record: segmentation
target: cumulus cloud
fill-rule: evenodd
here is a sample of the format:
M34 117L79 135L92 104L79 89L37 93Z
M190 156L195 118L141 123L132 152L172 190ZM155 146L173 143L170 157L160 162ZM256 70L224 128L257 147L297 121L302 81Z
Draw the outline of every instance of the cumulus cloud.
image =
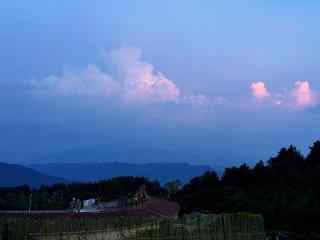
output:
M268 90L265 84L266 83L261 82L253 82L250 87L251 89L251 91L254 97L258 99L263 99L269 97L271 95Z
M152 102L178 102L181 96L181 92L174 82L168 79L163 73L156 71L152 64L145 62L141 59L141 52L139 49L131 48L121 48L111 52L111 59L117 70L122 81L125 96L124 96L127 101L135 101L151 103Z
M302 108L314 105L316 102L315 93L311 89L310 85L308 81L298 81L295 83L295 87L293 91L292 92L294 99L295 106Z
M152 104L167 103L201 105L207 105L209 100L206 96L201 94L197 95L191 95L183 94L179 87L163 73L156 70L153 65L143 60L141 50L134 48L123 47L112 51L108 55L109 64L114 67L115 72L109 73L103 71L98 67L94 65L89 65L84 69L80 71L66 71L59 75L51 75L44 79L32 81L32 85L35 91L46 93L51 93L56 95L65 96L75 95L78 96L100 96L113 98L117 98L126 103L133 103Z
M64 95L76 95L107 96L111 96L119 93L121 89L120 84L114 81L111 76L107 74L102 71L97 67L93 65L88 65L86 68L78 72L68 71L64 71L60 76L52 75L42 80L33 80L31 84L34 88L36 90L44 92L49 92L53 94Z
M258 99L263 99L267 98L270 103L274 105L292 108L302 109L316 105L318 102L318 93L312 89L308 81L296 81L294 87L290 90L285 90L278 92L270 93L263 82L252 83L250 87L253 95Z
M65 71L59 75L52 75L40 80L34 80L31 84L34 91L39 92L45 95L67 96L104 97L111 101L117 100L125 104L138 104L149 105L167 103L171 103L176 105L197 106L208 106L226 104L227 102L232 105L239 106L239 102L231 102L225 98L213 97L208 97L203 94L187 94L180 89L177 85L162 72L156 70L155 66L147 62L143 59L141 50L134 48L123 47L107 53L108 67L112 65L112 71L107 72L95 65L90 65L79 71ZM251 83L250 88L251 93L260 105L260 103L268 104L290 108L301 109L316 105L319 99L317 92L312 89L308 81L297 81L292 89L279 92L271 92L263 81L260 81Z

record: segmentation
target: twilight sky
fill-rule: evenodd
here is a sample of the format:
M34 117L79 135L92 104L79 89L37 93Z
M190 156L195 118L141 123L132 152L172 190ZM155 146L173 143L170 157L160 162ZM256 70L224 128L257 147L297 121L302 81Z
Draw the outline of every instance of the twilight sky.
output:
M318 30L320 2L316 1L277 0L261 1L164 0L160 1L141 0L45 1L32 0L26 1L11 0L0 4L0 120L1 161L12 162L24 162L35 157L68 150L98 145L113 145L146 149L166 149L200 155L193 163L219 165L238 164L242 162L253 163L259 160L266 160L284 146L294 144L305 152L310 144L319 138L320 88L320 34Z

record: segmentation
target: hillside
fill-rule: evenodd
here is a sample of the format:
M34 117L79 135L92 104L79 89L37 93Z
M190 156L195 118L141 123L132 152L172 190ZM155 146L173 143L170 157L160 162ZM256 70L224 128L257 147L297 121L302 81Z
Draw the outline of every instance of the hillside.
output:
M43 184L52 184L60 182L65 182L65 180L61 178L54 177L47 175L45 175L37 171L30 168L19 165L13 164L0 163L0 187L11 187L23 185L28 185L32 187L37 187Z

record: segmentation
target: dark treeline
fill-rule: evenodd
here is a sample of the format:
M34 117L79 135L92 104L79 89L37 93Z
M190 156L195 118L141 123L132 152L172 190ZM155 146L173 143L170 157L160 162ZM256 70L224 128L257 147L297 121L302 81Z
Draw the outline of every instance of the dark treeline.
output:
M37 189L32 189L27 186L24 186L12 188L0 188L0 210L26 210L29 208L29 204L31 201L31 209L36 210L60 210L69 208L72 198L75 198L83 200L92 198L96 198L101 201L108 201L125 197L127 197L134 194L137 189L142 185L145 185L151 195L159 196L165 194L165 190L161 187L159 182L155 181L150 181L143 177L118 177L107 180L91 183L89 183L56 184L52 186L42 186Z
M316 141L310 148L310 153L305 157L293 146L281 149L277 156L273 157L266 163L261 161L251 168L245 164L238 167L227 168L220 179L215 172L208 172L201 176L193 179L173 196L181 205L184 212L201 211L218 212L236 212L247 211L255 213L262 213L265 219L266 227L273 230L303 231L308 232L315 231L320 232L320 141Z
M311 146L309 154L305 157L293 146L281 149L277 155L265 163L260 161L253 168L245 164L238 167L226 168L221 178L213 171L205 173L201 176L193 178L190 182L182 186L177 182L171 182L162 187L155 181L150 181L142 177L119 177L104 181L93 183L61 184L50 186L44 186L33 190L26 186L14 188L0 188L0 210L24 210L28 208L29 197L32 192L32 209L67 209L71 199L75 197L82 200L94 197L106 201L127 196L134 193L144 183L149 194L163 197L168 196L172 199L179 202L181 206L181 213L199 212L224 213L240 212L244 211L263 214L267 229L272 230L282 230L308 232L315 231L319 232L320 224L320 140Z

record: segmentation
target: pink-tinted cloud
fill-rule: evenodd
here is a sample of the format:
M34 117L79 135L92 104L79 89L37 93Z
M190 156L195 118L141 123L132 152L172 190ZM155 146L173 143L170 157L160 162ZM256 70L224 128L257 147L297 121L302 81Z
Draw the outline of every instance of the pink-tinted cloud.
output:
M155 70L155 68L152 64L145 62L142 58L142 54L140 49L123 47L112 51L108 56L108 64L113 66L115 70L110 73L105 72L95 65L89 65L81 71L66 71L59 75L52 75L44 79L32 81L32 85L35 91L44 94L50 94L66 96L72 95L81 96L99 96L119 99L121 102L133 104L157 104L170 102L177 104L187 104L203 106L208 104L209 100L206 96L201 94L197 95L190 95L182 93L179 87L163 73Z
M141 57L141 50L134 48L120 48L111 52L111 62L115 65L121 80L122 80L125 93L125 100L132 102L143 102L147 103L160 102L177 102L181 96L181 92L174 82L168 79L163 73L156 71L153 65L142 60Z
M142 59L142 54L140 50L135 48L120 48L112 51L108 56L109 65L113 66L115 70L110 73L105 72L95 65L89 65L82 70L78 71L66 71L59 75L53 75L41 80L33 81L32 85L35 91L45 94L52 94L66 96L72 95L90 97L108 97L110 101L115 100L125 104L142 104L146 105L153 104L170 103L193 106L205 106L222 105L228 103L228 105L239 106L243 103L248 105L246 100L240 100L236 102L230 99L213 96L209 97L202 94L186 94L170 79L163 73L156 70L155 66ZM297 81L293 89L277 92L270 92L264 82L253 82L250 86L251 93L263 106L267 105L288 108L302 109L307 107L314 106L319 100L317 92L311 89L309 81Z
M264 83L260 81L261 82L256 82L252 83L250 87L251 89L251 91L254 97L258 99L263 99L269 97L271 95L268 90L265 84L266 83Z
M288 108L292 108L301 109L316 105L318 100L317 95L318 95L315 91L311 89L310 83L307 81L296 81L292 90L285 90L278 92L274 92L270 93L263 82L257 82L251 84L251 91L255 98L260 99L267 99L267 103L274 105Z
M307 81L298 81L295 83L295 87L293 91L292 90L292 94L294 98L294 103L296 107L302 108L314 105L316 102L315 94L314 93L310 86L309 82Z

